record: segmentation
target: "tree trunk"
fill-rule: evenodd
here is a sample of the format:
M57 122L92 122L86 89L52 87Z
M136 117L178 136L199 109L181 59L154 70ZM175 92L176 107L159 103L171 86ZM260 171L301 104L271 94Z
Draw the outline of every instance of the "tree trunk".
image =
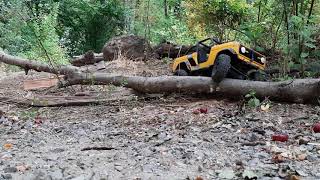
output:
M101 61L104 61L103 53L94 53L93 51L89 51L83 55L74 57L75 58L70 61L70 62L73 66L77 66L77 67L93 64L97 63Z
M112 84L116 86L121 86L134 89L139 92L146 93L205 93L212 94L210 93L220 92L229 97L241 97L253 91L254 91L259 98L268 97L272 99L289 102L306 103L317 103L318 99L320 96L320 79L298 79L290 81L276 82L269 82L253 81L230 79L225 79L220 84L214 83L210 77L176 76L147 77L127 76L120 76L102 73L94 73L89 76L87 75L77 76L69 80L63 85L67 86L79 84L85 84L89 85L92 84L105 85Z
M164 0L164 12L166 19L168 16L168 9L167 0Z
M19 66L23 68L27 67L38 71L42 71L50 73L57 73L66 75L65 81L61 82L60 86L67 86L79 84L94 85L107 85L112 84L116 86L121 86L134 89L139 92L146 93L209 93L209 94L218 92L222 93L227 97L241 97L255 90L257 97L268 97L271 99L279 100L288 102L309 103L318 103L320 95L320 79L298 79L290 81L278 82L266 82L226 79L218 84L213 82L211 78L207 77L177 76L148 77L130 76L120 76L112 74L100 73L89 73L80 72L78 68L72 68L63 66L58 69L52 69L48 66L40 63L3 54L0 53L0 61L9 64Z

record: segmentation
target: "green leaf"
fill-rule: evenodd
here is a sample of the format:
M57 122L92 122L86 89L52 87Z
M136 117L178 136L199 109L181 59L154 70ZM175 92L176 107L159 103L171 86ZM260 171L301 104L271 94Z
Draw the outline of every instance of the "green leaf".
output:
M301 53L300 57L303 58L307 58L309 55L308 51L306 54L306 52L302 52L304 53Z
M304 45L310 48L316 48L316 45L315 45L311 43L305 43Z
M258 107L260 104L260 100L256 98L252 98L248 101L248 105L253 108Z

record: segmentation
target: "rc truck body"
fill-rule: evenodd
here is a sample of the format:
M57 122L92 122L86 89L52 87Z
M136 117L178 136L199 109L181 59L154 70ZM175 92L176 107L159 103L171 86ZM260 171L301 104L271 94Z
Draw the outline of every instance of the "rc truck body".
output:
M197 43L196 48L196 52L177 58L174 61L172 68L174 75L181 76L211 76L215 82L219 83L226 77L237 79L245 79L262 80L262 74L265 69L266 65L266 57L258 52L250 48L246 47L238 42L232 42L222 43L218 40L214 38L208 38Z

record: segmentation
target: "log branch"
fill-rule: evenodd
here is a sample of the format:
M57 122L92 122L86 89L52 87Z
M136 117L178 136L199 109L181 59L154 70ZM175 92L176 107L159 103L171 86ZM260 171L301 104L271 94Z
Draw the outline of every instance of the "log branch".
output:
M71 60L70 63L74 66L81 67L81 66L94 64L104 60L103 54L101 53L98 54L93 52L94 51L89 51L84 54L85 55L78 56Z
M240 97L254 91L258 97L268 97L271 99L279 100L288 102L307 103L317 103L320 96L320 79L298 79L290 81L274 82L265 82L241 80L227 79L218 84L214 83L210 77L200 77L186 76L182 77L174 76L149 77L129 76L125 76L103 73L87 73L79 71L79 69L75 67L62 66L58 68L53 69L44 64L8 55L2 53L0 56L0 61L9 64L19 66L23 68L28 67L35 70L66 75L66 79L61 82L60 86L69 86L78 84L89 85L107 85L111 84L117 86L121 86L134 89L139 92L146 93L210 93L214 93L217 91L231 97Z
M70 75L79 72L79 69L75 67L71 66L65 66L51 67L48 65L37 61L33 61L26 59L9 55L2 52L0 52L0 62L2 62L10 65L14 65L20 67L24 69L31 70L31 69L36 71L39 72L45 72L54 74L65 75Z

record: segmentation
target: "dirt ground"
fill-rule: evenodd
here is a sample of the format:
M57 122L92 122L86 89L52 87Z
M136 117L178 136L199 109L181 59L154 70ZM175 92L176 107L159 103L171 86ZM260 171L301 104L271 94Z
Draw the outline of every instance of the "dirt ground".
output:
M17 104L0 101L0 110L6 113L0 117L0 179L47 179L51 180L66 179L82 180L119 179L273 179L320 179L320 135L312 132L311 128L314 123L320 121L320 107L312 105L290 104L281 104L273 101L269 110L264 111L247 107L240 109L240 102L204 95L162 95L144 96L133 94L127 89L103 86L91 87L76 87L64 89L57 89L53 88L34 91L24 91L22 87L24 79L33 79L49 75L32 73L26 77L23 72L0 75L0 97L27 97L41 95L71 95L78 91L97 92L102 96L124 96L129 98L111 103L107 102L97 105L66 107L48 107L40 108L24 107ZM145 64L141 62L124 62L128 65L114 63L111 69L122 73L151 76L170 73L166 65L161 62ZM284 133L289 135L289 140L285 142L273 142L271 136L277 133ZM198 108L207 109L207 113L194 113ZM165 69L160 72L156 69Z

